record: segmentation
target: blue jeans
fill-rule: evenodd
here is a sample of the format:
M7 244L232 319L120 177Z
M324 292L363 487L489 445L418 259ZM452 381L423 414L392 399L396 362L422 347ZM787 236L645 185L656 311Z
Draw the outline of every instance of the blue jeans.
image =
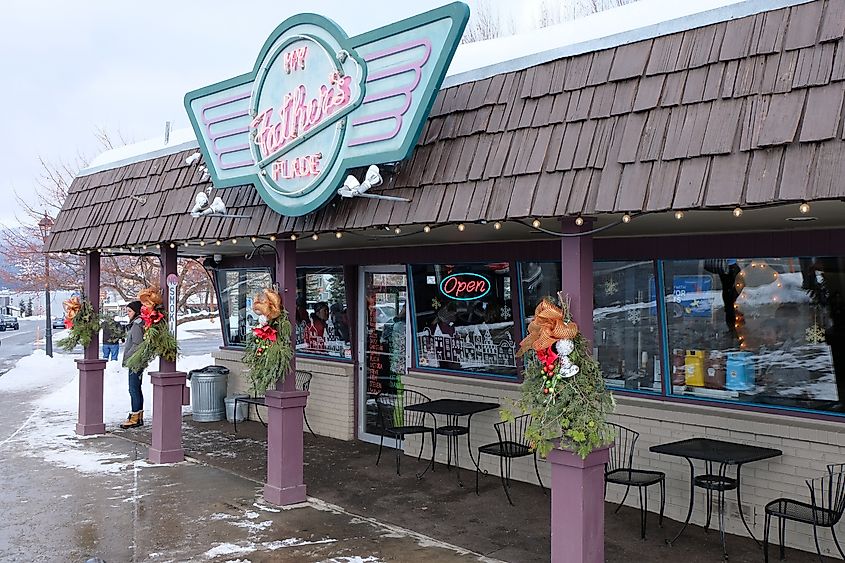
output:
M143 397L141 383L143 372L138 373L129 370L128 374L129 392L131 400L131 408L132 412L137 412L143 410Z
M112 344L108 344L104 343L102 346L103 359L108 360L117 360L120 346L118 343Z

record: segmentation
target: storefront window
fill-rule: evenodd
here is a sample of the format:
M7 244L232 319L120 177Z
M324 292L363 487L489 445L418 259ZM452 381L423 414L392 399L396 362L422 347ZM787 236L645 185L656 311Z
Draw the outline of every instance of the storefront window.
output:
M658 319L656 308L653 262L594 262L594 307L593 316L595 339L593 352L600 365L608 387L660 392L662 388ZM523 335L538 303L545 296L557 300L557 293L562 286L560 262L520 263L524 318Z
M411 267L414 299L417 360L419 367L516 378L516 363L513 333L513 316L510 281L510 263L483 264L419 265Z
M217 271L217 282L220 294L219 301L225 341L226 346L245 346L246 338L252 328L258 325L258 315L252 309L253 298L263 289L269 287L273 283L269 268L257 268L253 269L222 269Z
M297 297L295 327L298 353L312 354L347 359L351 359L350 326L348 317L345 286L342 268L336 267L327 268L297 268Z
M673 261L665 262L664 269L669 349L672 366L672 391L676 394L818 410L840 410L843 398L836 389L845 390L845 258L762 258L760 259Z
M660 392L662 376L654 272L654 263L650 261L636 262L622 262L613 261L593 263L594 293L594 304L593 317L595 337L594 357L600 362L606 385L611 388Z

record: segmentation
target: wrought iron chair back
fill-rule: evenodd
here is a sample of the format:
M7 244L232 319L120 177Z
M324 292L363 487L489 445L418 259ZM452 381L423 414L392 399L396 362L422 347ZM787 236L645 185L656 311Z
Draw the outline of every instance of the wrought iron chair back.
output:
M614 431L614 441L609 452L609 460L606 466L606 473L612 471L623 469L631 469L633 465L633 457L636 443L639 437L639 433L623 426L613 423L607 423Z
M828 476L806 480L810 493L810 498L813 509L813 520L817 523L826 526L833 526L840 520L845 510L845 465L838 465L828 466Z
M296 389L303 391L309 391L311 381L313 376L312 372L303 370L296 370L295 373L296 380L295 381L295 385Z
M504 421L493 424L499 441L501 444L509 443L514 443L530 449L530 444L525 435L527 429L531 421L531 414L525 414L514 418L512 421ZM531 452L526 452L527 455Z
M425 426L426 412L406 411L405 407L431 401L427 396L419 392L407 389L400 389L393 393L381 393L375 398L378 409L379 423L384 430L393 430L397 428L411 426Z

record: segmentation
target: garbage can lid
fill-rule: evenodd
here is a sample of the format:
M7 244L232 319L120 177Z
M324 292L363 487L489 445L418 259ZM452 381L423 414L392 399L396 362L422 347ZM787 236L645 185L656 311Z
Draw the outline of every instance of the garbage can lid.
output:
M227 375L231 372L227 367L215 365L211 365L198 369L188 371L187 379L190 380L192 375L196 373L199 374L210 374Z

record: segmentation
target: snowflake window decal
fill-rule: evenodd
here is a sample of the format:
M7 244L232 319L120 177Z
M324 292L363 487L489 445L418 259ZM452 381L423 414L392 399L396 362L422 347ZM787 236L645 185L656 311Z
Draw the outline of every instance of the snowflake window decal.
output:
M817 324L815 324L812 326L807 328L805 332L805 336L806 340L809 344L814 344L823 343L825 340L825 329Z
M604 290L605 294L609 296L618 293L618 282L612 278L608 278L604 284Z

